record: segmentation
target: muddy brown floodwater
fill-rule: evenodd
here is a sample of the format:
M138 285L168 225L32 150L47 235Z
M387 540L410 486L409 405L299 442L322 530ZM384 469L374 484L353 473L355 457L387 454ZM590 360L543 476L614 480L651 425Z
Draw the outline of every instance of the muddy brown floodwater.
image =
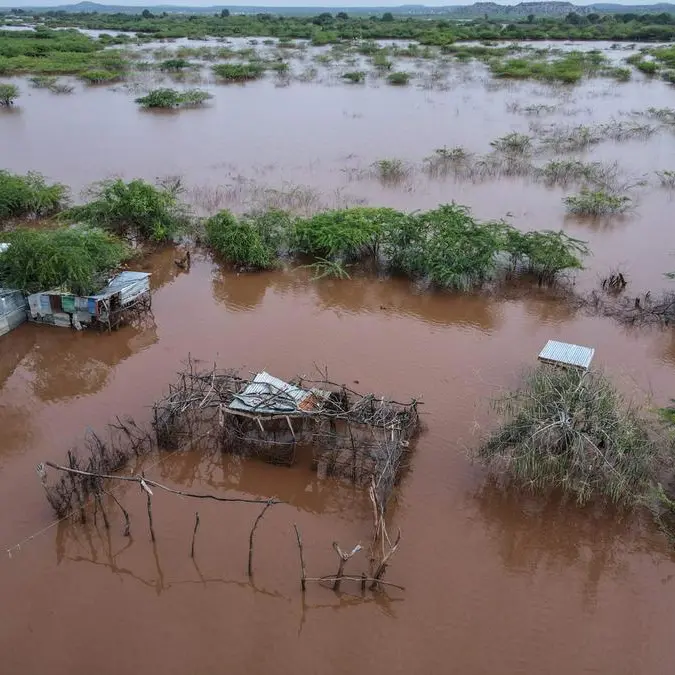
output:
M538 291L521 290L506 297L418 293L406 281L365 278L314 281L306 268L240 276L197 254L190 272L176 270L170 250L151 256L154 323L104 336L26 325L0 339L0 539L9 553L0 557L2 672L10 674L230 673L457 673L462 675L565 674L662 675L673 672L675 649L672 633L675 562L667 544L647 522L500 492L467 458L467 451L492 421L487 399L514 382L549 337L596 347L596 359L628 393L658 406L674 395L675 337L672 331L624 329L612 321L586 316ZM453 199L472 205L481 218L512 214L519 227L564 227L590 241L595 254L578 283L589 288L608 265L624 261L637 287L662 289L674 247L669 193L645 186L635 213L603 225L565 220L560 200L564 192L517 180L473 184L415 179L407 189L384 187L372 180L348 181L344 169L392 155L417 162L437 146L462 144L483 153L492 138L527 127L527 120L505 111L508 101L535 99L583 109L580 120L603 119L638 107L673 105L671 92L659 83L594 81L563 93L528 84L494 90L471 69L446 91L297 83L278 90L269 82L218 90L213 107L162 118L138 112L126 92L95 89L60 98L33 89L17 113L0 118L1 164L13 170L37 170L77 187L115 173L146 178L180 172L188 184L218 186L243 175L277 188L285 181L308 186L328 204L338 190L374 203L413 209ZM100 430L116 415L128 414L143 422L188 353L197 358L288 378L326 364L331 378L398 398L422 396L425 426L391 512L392 525L402 530L402 543L386 578L406 587L365 599L347 584L339 595L317 586L301 596L293 522L302 530L309 575L334 572L333 540L346 548L369 539L371 513L365 492L336 481L319 479L304 457L290 469L224 455L206 457L188 452L149 457L143 466L150 477L173 486L284 500L270 511L257 530L254 580L246 578L247 537L258 508L242 504L205 504L158 493L153 501L157 544L150 543L143 496L134 489L116 489L132 517L131 538L122 537L122 519L111 509L111 530L67 521L55 524L33 467L42 460L60 461L89 428ZM615 159L639 176L660 168L675 156L672 134L645 141L603 145L591 156ZM188 556L195 507L202 517L194 561Z

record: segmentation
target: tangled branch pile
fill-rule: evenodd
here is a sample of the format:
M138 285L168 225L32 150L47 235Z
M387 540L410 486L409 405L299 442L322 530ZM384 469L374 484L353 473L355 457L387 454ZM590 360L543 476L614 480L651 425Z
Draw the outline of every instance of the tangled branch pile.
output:
M652 488L666 450L663 444L656 440L648 423L638 413L637 409L624 399L605 376L595 371L584 372L541 365L527 375L520 389L496 402L496 409L505 416L505 421L478 449L477 458L491 470L511 482L538 492L559 491L582 504L598 499L630 507L641 504Z

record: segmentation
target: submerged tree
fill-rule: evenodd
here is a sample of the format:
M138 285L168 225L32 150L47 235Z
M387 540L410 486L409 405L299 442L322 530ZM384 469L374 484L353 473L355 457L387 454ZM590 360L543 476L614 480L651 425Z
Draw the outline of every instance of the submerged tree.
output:
M650 425L639 413L638 409L626 400L602 373L541 365L527 374L520 388L495 402L495 406L505 420L476 451L477 459L505 481L536 492L560 492L581 504L594 500L606 501L633 508L643 502L653 486L661 461L666 455L666 447L654 438Z

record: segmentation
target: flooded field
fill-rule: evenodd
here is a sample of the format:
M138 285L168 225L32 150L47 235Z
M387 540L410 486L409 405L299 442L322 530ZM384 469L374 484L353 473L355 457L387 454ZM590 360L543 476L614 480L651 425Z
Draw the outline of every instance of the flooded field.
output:
M631 328L577 310L543 290L519 288L498 296L421 292L405 280L359 276L346 280L314 279L306 267L249 275L222 269L207 255L195 254L189 273L176 268L173 250L164 250L144 261L152 275L154 322L103 336L24 324L0 340L0 541L8 551L0 559L0 598L7 615L0 636L4 670L9 673L78 673L195 672L394 673L531 674L601 673L659 675L672 672L672 588L675 566L671 549L648 521L500 492L466 454L493 421L488 399L517 381L549 337L596 347L596 362L629 394L658 407L675 395L675 335L671 329ZM505 218L519 228L563 229L588 242L593 253L576 286L590 291L609 270L620 265L630 278L630 294L666 289L665 272L674 270L673 191L660 185L654 172L675 168L674 128L634 113L675 106L675 89L637 75L628 83L592 78L573 88L493 81L482 64L455 64L447 69L442 83L425 80L426 64L410 87L392 87L375 78L358 87L341 82L339 64L319 64L314 81L267 79L242 86L202 83L215 96L205 108L160 114L139 110L132 100L148 82L78 89L71 96L56 96L15 79L26 93L15 110L0 113L0 167L19 172L36 170L77 190L111 175L151 179L180 175L188 199L200 213L277 204L307 213L326 206L372 203L413 211L453 200L470 206L479 218ZM243 504L198 504L166 494L154 498L155 544L149 542L144 497L132 488L115 491L131 514L131 538L125 538L120 514L110 509L111 529L53 519L34 466L45 459L59 463L89 428L100 430L118 414L148 422L152 406L187 356L286 378L326 365L333 379L397 398L421 397L425 426L389 517L403 537L386 579L406 587L362 598L357 583L336 594L315 584L302 596L293 523L303 532L308 573L318 576L335 570L334 540L347 549L370 538L371 508L366 491L318 476L304 456L290 469L230 456L180 452L145 459L147 477L177 487L283 500L258 526L254 578L246 578L247 537L258 508ZM614 164L635 203L625 215L589 220L567 216L562 199L577 188L546 185L532 175L429 175L424 162L437 148L461 146L475 155L490 154L493 141L512 132L532 134L538 149L530 161L540 165L561 155L541 147L545 127L603 124L637 119L655 126L648 138L608 139L570 157ZM401 159L405 174L393 183L373 173L372 164L383 159ZM194 561L188 556L196 507L202 517Z

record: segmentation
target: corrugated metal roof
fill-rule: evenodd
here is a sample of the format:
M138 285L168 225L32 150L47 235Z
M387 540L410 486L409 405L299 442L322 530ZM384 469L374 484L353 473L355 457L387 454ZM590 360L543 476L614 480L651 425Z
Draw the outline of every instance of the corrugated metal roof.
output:
M587 370L589 368L594 355L595 349L593 348L566 343L553 340L549 340L540 353L538 358L542 361L577 367Z
M136 299L136 297L150 291L149 280L150 274L145 272L128 271L124 271L113 278L107 286L91 297L98 299L103 299L120 292L122 303L124 305Z
M310 412L317 409L325 397L325 393L318 390L306 390L283 381L263 371L257 374L241 393L237 394L229 406L230 409L262 414L291 414L299 412Z

